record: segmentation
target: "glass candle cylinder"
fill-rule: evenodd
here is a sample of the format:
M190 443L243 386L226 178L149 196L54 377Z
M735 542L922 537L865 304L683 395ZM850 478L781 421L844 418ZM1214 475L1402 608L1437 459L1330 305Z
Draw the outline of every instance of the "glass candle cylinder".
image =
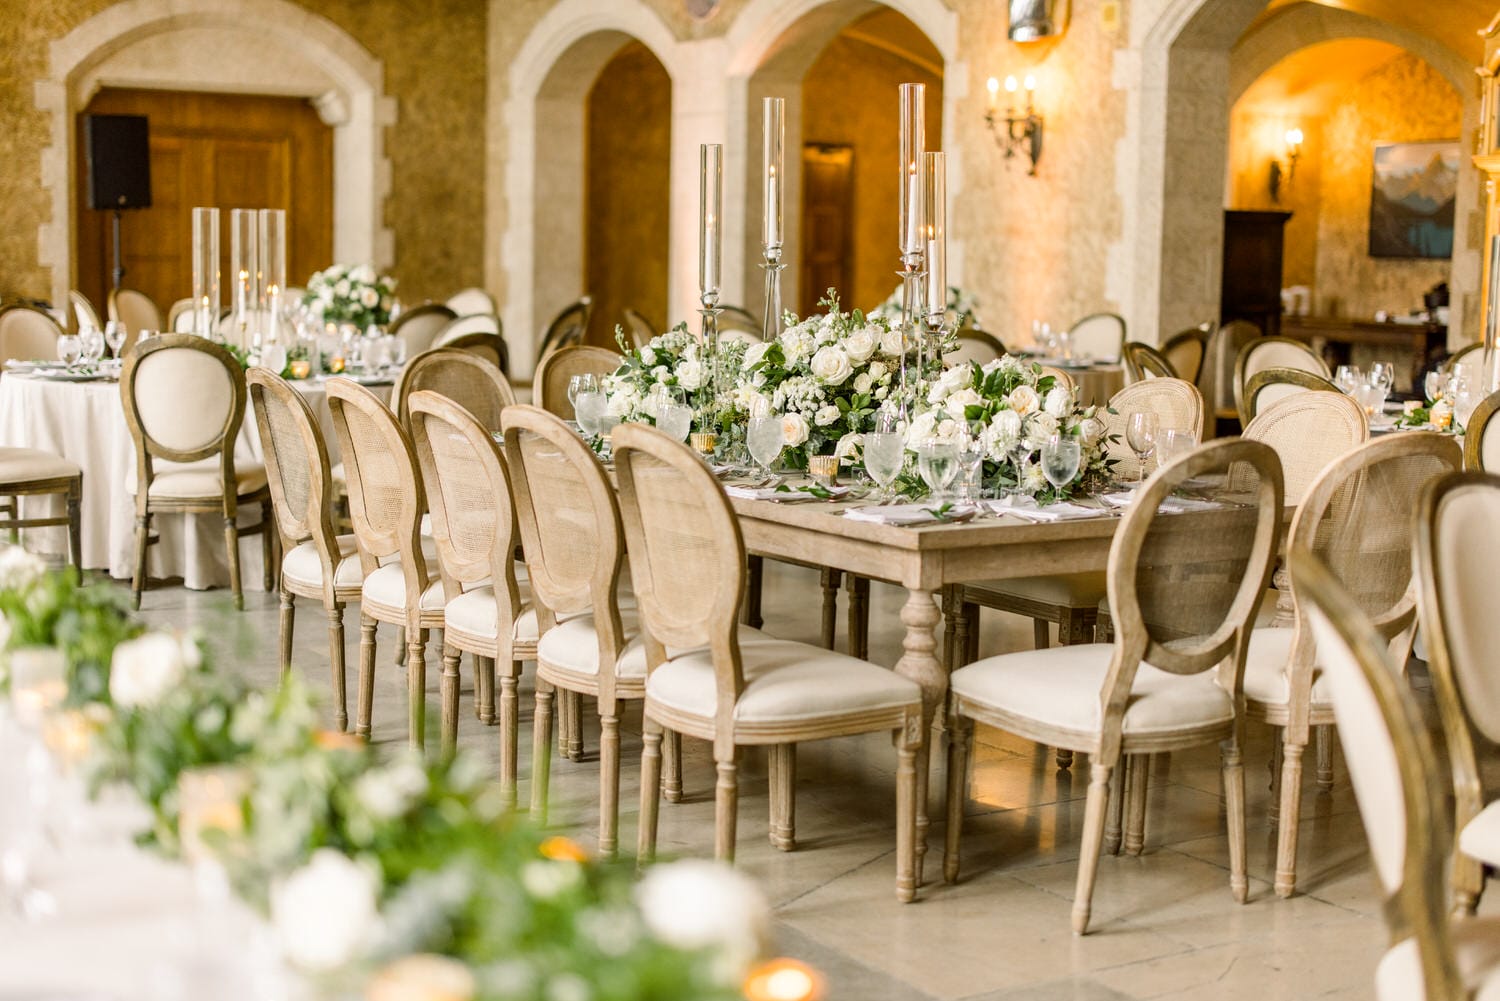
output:
M184 858L190 863L203 862L214 855L204 841L204 835L211 830L232 836L243 829L243 801L249 788L248 774L241 768L234 766L214 766L183 771L178 780L179 812L179 835Z
M926 232L925 262L927 277L926 309L929 317L941 318L946 313L947 297L946 254L946 154L942 152L928 152L923 154L923 185Z
M216 325L221 303L220 264L220 236L219 209L209 207L195 207L192 211L192 227L194 332L205 337L212 335Z
M922 254L924 239L922 213L924 205L921 190L921 161L925 148L925 84L901 84L900 89L900 143L901 173L899 194L900 244L903 255Z
M722 144L701 144L700 149L700 290L704 303L716 300L720 289L721 271L722 217Z
M39 730L48 714L62 706L67 694L66 659L61 650L49 647L23 647L10 652L10 659L12 707L18 723Z
M785 158L784 99L767 97L764 101L763 148L765 194L764 199L763 244L767 250L778 249L783 245L783 215L785 172Z
M256 210L234 208L231 212L231 262L233 322L241 346L248 347L248 335L254 323L253 313L259 306L259 291L258 214Z
M264 343L270 344L278 342L286 285L286 211L279 209L262 209L259 213L259 268L262 285L262 298L261 309L265 317Z

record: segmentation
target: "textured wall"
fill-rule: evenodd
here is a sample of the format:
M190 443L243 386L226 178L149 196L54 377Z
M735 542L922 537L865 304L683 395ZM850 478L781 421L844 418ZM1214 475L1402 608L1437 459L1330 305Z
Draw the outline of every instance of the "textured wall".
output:
M1313 288L1317 279L1317 237L1321 202L1322 154L1324 147L1323 117L1288 116L1274 109L1235 107L1231 119L1228 208L1290 211L1292 215L1285 228L1283 286L1306 285ZM1269 167L1274 159L1286 169L1285 132L1295 126L1304 132L1302 151L1290 181L1283 175L1279 201L1273 200L1269 188Z
M472 0L431 0L417 5L400 0L309 0L303 5L335 23L384 64L386 93L398 99L398 119L387 135L393 191L384 211L395 236L394 274L401 280L406 299L442 298L455 289L481 281L483 241L483 111L485 95L485 7ZM47 295L51 276L38 262L37 228L51 213L44 196L38 156L49 140L46 116L35 108L33 83L46 75L48 45L109 4L103 0L31 0L25 16L0 17L0 157L7 164L0 205L0 295Z

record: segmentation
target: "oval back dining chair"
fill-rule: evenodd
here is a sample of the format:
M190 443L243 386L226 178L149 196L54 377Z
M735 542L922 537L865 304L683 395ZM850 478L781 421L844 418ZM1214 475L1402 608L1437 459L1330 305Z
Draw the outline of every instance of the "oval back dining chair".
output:
M954 349L944 356L944 362L949 368L971 361L981 366L1005 356L1007 352L1002 342L991 334L975 328L963 328L956 335Z
M407 356L412 357L432 347L437 337L458 315L445 304L425 303L403 311L390 325L389 332L404 343Z
M328 620L330 665L336 721L340 730L347 730L344 612L347 603L359 600L364 576L354 535L337 536L331 519L335 498L327 448L317 417L302 394L278 375L265 368L253 367L246 376L265 461L267 477L283 555L279 572L280 612L279 634L282 675L290 673L296 596L321 601Z
M622 356L610 350L590 345L575 345L552 353L542 359L533 379L534 402L536 406L565 419L574 419L573 406L567 395L569 383L573 375L592 374L601 377L614 373L623 362Z
M1124 347L1124 360L1127 378L1132 383L1151 378L1180 378L1179 374L1165 356L1149 345L1139 342L1127 342Z
M582 344L587 333L594 301L590 295L584 295L567 306L550 322L539 343L537 352L538 366L550 354L565 347Z
M1131 413L1150 410L1158 415L1159 425L1158 435L1169 429L1190 431L1197 441L1202 441L1204 429L1204 409L1202 396L1193 384L1178 378L1154 378L1135 383L1125 387L1111 397L1108 407L1096 414L1105 424L1106 446L1110 457L1115 460L1114 476L1122 481L1139 478L1141 474L1141 462L1125 440Z
M402 426L411 429L408 402L412 394L426 390L448 399L463 408L493 434L500 431L500 415L504 408L517 403L514 391L500 369L472 353L449 347L429 349L410 360L400 374L393 392L396 414Z
M1298 369L1278 367L1263 369L1248 378L1237 401L1242 427L1248 426L1257 415L1266 407L1287 398L1307 392L1340 392L1337 386L1325 377Z
M1299 505L1311 484L1335 459L1369 440L1368 419L1359 405L1343 393L1309 393L1296 394L1266 406L1245 427L1242 437L1263 442L1275 449L1282 463L1285 493L1288 505Z
M1444 361L1443 366L1450 374L1461 366L1469 366L1477 371L1479 365L1483 347L1482 341L1465 345L1454 352Z
M110 320L125 323L127 337L123 347L128 347L136 342L144 331L162 331L161 313L156 304L144 293L134 289L118 288L110 291L107 302L107 312Z
M409 396L411 435L421 467L444 594L444 656L442 682L443 744L445 753L452 753L457 732L459 688L458 660L461 652L473 653L478 662L476 697L482 723L494 720L494 667L503 666L500 716L502 789L508 805L515 803L518 713L517 687L522 661L536 659L536 614L529 609L530 589L516 568L515 554L519 539L508 472L491 429L459 403L436 392L423 390Z
M194 332L195 316L193 310L193 301L190 297L176 300L169 307L166 324L162 332L180 332L189 333Z
M1408 432L1369 441L1332 462L1310 486L1291 522L1287 545L1313 553L1340 580L1387 643L1394 662L1404 665L1410 652L1416 624L1416 593L1412 559L1412 502L1431 480L1462 467L1460 450L1452 438L1433 432ZM1254 630L1245 675L1246 708L1250 717L1282 729L1279 786L1279 823L1275 892L1284 898L1295 892L1303 758L1312 727L1334 724L1335 709L1326 685L1320 684L1321 659L1298 591L1292 586L1293 627L1268 626ZM1319 781L1331 782L1331 773Z
M497 314L497 306L493 297L484 289L477 287L467 287L456 292L447 299L445 305L458 317L479 314Z
M1375 970L1375 994L1379 1001L1448 1001L1495 997L1500 986L1493 967L1495 924L1481 918L1449 923L1446 913L1443 876L1452 830L1440 793L1442 778L1423 716L1380 635L1335 573L1307 550L1295 547L1289 554L1294 587L1302 599L1315 643L1323 653L1324 674L1382 898L1382 911L1392 943ZM1459 954L1489 965L1489 969L1459 971Z
M638 349L645 346L658 335L656 327L639 312L632 308L626 308L623 312L624 323L623 328L626 334L629 345L633 348Z
M1500 472L1500 424L1494 420L1496 412L1500 410L1500 392L1488 396L1475 407L1464 430L1464 447L1465 465L1467 469Z
M248 535L261 535L265 590L273 585L272 543L273 511L264 465L236 463L234 452L246 408L247 386L243 368L226 348L191 334L166 334L140 342L125 352L120 384L126 422L135 446L135 462L126 474L124 489L135 498L136 519L133 600L138 609L147 574L147 548L151 541L150 520L154 514L217 514L222 516L232 591L237 608L243 609L240 573L239 539ZM263 517L257 525L242 530L238 525L239 505L260 503Z
M442 628L445 598L441 580L429 564L431 557L423 546L420 525L427 503L410 438L385 403L371 391L345 378L334 378L326 384L328 405L342 452L349 511L364 574L361 599L360 686L355 732L364 737L370 734L378 622L404 629L408 688L409 744L418 750L424 746L426 669L425 652L429 630Z
M508 375L508 346L501 335L493 333L475 331L447 339L441 348L461 351L482 360L503 375Z
M93 329L102 330L102 325L97 311L87 296L77 289L70 289L68 296L74 319L72 332L77 333L85 329Z
M1126 323L1122 317L1115 313L1101 312L1086 316L1073 324L1069 331L1071 349L1074 357L1098 363L1116 363L1120 361L1126 337Z
M1493 527L1500 516L1500 477L1471 470L1434 480L1425 489L1418 504L1415 545L1418 574L1419 614L1429 674L1443 727L1455 796L1455 824L1458 834L1451 872L1457 911L1472 916L1483 892L1487 868L1500 866L1500 805L1487 799L1475 747L1475 734L1490 745L1500 741L1500 688L1493 666L1494 651L1500 647L1500 623L1489 603L1490 583L1500 553Z
M1257 373L1271 368L1294 369L1329 379L1331 374L1324 360L1305 343L1291 338L1278 336L1262 336L1251 339L1241 347L1235 359L1233 379L1235 410L1243 414L1245 408L1243 398L1247 381Z
M917 784L915 762L923 725L921 691L913 681L870 663L804 643L774 640L738 625L746 574L745 549L737 519L720 484L694 451L639 423L619 426L613 443L645 650L645 721L638 859L654 857L663 729L711 741L718 778L715 801L715 854L732 861L736 839L739 747L761 745L772 746L772 841L785 849L792 848L793 749L798 742L880 731L893 732L897 749L897 898L906 902L915 896Z
M16 304L0 307L0 369L7 361L54 360L58 358L57 342L64 332L49 314L29 306Z
M1211 334L1211 325L1188 328L1171 336L1160 346L1159 353L1168 360L1175 374L1179 377L1198 384L1202 373Z
M1235 420L1238 416L1238 383L1236 377L1236 362L1244 346L1263 337L1261 329L1249 321L1238 319L1224 324L1210 335L1204 365L1197 382L1210 408L1213 420Z
M455 340L468 334L479 333L501 336L501 322L496 314L473 314L457 317L447 323L437 334L432 343L432 347L443 347Z
M1137 492L1113 538L1108 563L1108 595L1116 626L1115 642L1003 654L962 667L951 675L948 815L943 875L951 882L957 878L959 840L967 788L966 773L975 720L1026 739L1088 754L1091 768L1072 918L1075 934L1087 931L1099 856L1104 839L1111 776L1128 762L1123 800L1133 818L1145 817L1144 784L1129 773L1144 768L1150 754L1220 742L1232 895L1243 904L1248 894L1244 805L1242 680L1255 610L1269 581L1284 512L1280 462L1268 445L1225 438L1200 447L1158 470ZM1173 513L1168 498L1187 481L1231 474L1247 488L1231 503L1200 511Z

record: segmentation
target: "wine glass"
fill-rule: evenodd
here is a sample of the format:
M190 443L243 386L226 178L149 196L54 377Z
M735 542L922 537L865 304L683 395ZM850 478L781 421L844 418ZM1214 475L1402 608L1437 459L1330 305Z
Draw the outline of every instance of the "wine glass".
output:
M106 323L104 329L104 339L110 351L112 359L117 359L127 337L126 325L121 321L111 320Z
M606 395L596 389L581 391L574 402L576 418L580 428L585 434L591 437L599 434L599 423L606 410L607 400Z
M941 501L959 471L958 447L956 442L937 439L930 439L917 447L919 474L935 500Z
M1189 429L1164 429L1159 436L1159 461L1161 465L1170 464L1192 452L1198 445L1196 434Z
M864 433L862 450L865 469L879 489L883 500L891 496L890 487L903 468L905 457L905 440L900 427L899 418L894 412L877 415L873 430Z
M81 339L79 335L71 334L63 334L57 338L57 350L59 359L63 362L67 369L71 369L78 361L82 350Z
M1386 389L1383 384L1375 380L1372 375L1371 380L1366 382L1356 389L1354 397L1370 418L1381 416L1386 396Z
M1055 491L1059 491L1077 475L1081 459L1081 444L1075 436L1060 433L1052 435L1041 447L1041 464L1044 475Z
M1334 380L1335 385L1347 395L1353 395L1354 390L1363 382L1359 368L1346 364L1338 366Z
M784 436L781 418L772 416L754 417L749 420L747 430L747 443L751 456L764 470L768 478L773 482L779 479L772 471L771 467L780 455L784 442Z
M1430 403L1440 399L1447 387L1447 377L1445 373L1436 369L1427 373L1424 380L1425 399Z
M977 502L985 454L985 449L979 437L973 434L969 426L965 422L958 443L958 461L962 480L961 499L966 503Z
M1450 383L1450 390L1454 408L1453 417L1455 425L1466 429L1469 420L1484 394L1476 389L1473 380L1465 373L1455 372Z
M576 411L578 395L587 392L598 392L599 388L597 376L593 373L581 373L571 376L567 390L567 398Z
M1370 375L1370 381L1382 387L1387 395L1393 390L1395 377L1393 364L1382 362L1376 362L1371 366Z
M1155 411L1143 410L1130 413L1127 429L1127 443L1135 454L1139 463L1139 484L1144 484L1146 476L1146 463L1155 450L1160 424L1159 416Z
M80 355L82 360L91 366L97 364L105 352L106 348L105 338L102 332L95 328L89 328L80 333Z

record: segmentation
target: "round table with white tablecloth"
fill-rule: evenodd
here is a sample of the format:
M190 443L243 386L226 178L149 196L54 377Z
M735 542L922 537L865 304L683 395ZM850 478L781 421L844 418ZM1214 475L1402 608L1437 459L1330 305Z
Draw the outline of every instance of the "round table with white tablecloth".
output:
M126 474L135 464L134 445L125 418L119 385L116 381L64 382L10 373L0 377L0 446L21 446L51 451L77 463L83 470L81 550L84 568L108 570L111 576L125 580L133 576L135 516L134 499L124 488ZM189 589L228 586L228 566L221 521L213 516L153 514L152 529L161 540L148 549L148 574L155 578L181 577ZM324 432L332 464L340 461L323 380L308 380L291 383L306 397ZM264 458L252 408L248 407L235 450L235 464L260 464ZM25 544L39 553L62 556L66 553L65 533L59 528L27 530ZM260 539L241 540L242 581L253 582L261 577ZM259 504L240 511L241 525L253 525L260 517ZM368 387L388 400L392 387L387 384ZM58 503L52 498L26 499L26 506Z

